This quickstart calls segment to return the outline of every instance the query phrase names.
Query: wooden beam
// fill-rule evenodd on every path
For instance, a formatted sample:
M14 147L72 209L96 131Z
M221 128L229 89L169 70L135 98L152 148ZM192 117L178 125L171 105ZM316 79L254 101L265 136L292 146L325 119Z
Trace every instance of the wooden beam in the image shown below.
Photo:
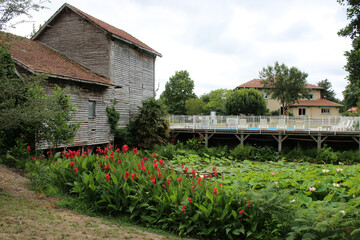
M239 138L238 134L234 134L238 140L239 140L241 145L244 146L244 142L250 135L251 134L246 134L245 137L243 133L241 133Z
M317 149L321 149L322 145L321 144L329 137L327 136L321 137L323 136L319 135L318 135L316 139L314 136L310 135L312 139L316 142L317 142Z
M358 140L356 137L352 137L356 143L357 142L359 145L359 152L360 150L360 136Z
M282 150L282 142L287 139L289 135L286 135L284 138L283 135L279 134L281 135L278 135L278 138L276 135L272 135L272 136L278 143L278 152L281 152Z
M205 138L205 146L207 149L209 140L214 134L215 133L210 134L210 137L207 132L206 134L205 132L204 140Z

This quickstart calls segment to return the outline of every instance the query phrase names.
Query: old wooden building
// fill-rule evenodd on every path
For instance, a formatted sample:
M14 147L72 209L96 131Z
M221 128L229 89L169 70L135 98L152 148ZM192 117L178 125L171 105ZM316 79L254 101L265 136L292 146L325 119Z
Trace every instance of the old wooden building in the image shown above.
M42 27L31 39L15 38L10 50L15 61L19 72L44 73L49 74L49 85L56 84L66 89L77 108L76 120L82 122L74 143L70 146L90 146L109 143L112 139L106 113L106 106L110 105L112 100L118 101L116 107L120 114L120 127L126 126L135 115L142 101L150 97L154 97L155 77L155 60L159 53L131 35L87 14L68 4L64 4Z

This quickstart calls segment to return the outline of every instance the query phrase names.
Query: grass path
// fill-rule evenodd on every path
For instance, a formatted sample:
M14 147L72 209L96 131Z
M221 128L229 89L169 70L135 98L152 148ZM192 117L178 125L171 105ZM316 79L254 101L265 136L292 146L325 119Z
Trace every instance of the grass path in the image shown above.
M54 205L57 199L45 198L27 189L27 185L29 184L29 180L16 171L8 168L0 164L0 239L4 240L9 239L78 239L149 239L179 239L179 238L152 233L135 226L124 226L102 218L91 217L82 215L67 209L59 208Z

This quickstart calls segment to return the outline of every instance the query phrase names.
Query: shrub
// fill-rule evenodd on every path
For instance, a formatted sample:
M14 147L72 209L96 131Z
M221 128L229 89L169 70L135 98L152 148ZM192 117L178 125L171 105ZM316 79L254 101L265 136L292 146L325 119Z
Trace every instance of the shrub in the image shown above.
M231 156L236 160L252 160L252 152L254 151L254 147L253 147L249 145L239 145L234 148L234 149L230 151L230 156Z
M316 160L317 162L321 162L329 164L334 164L338 162L338 157L337 153L333 151L331 147L327 147L325 144L324 147L319 150L317 155Z

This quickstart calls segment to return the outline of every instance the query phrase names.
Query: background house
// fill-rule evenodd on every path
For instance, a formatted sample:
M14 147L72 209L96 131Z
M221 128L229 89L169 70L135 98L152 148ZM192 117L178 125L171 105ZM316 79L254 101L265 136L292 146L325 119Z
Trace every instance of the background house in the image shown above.
M80 121L81 125L75 140L72 146L84 146L106 144L112 141L109 125L107 121L106 108L114 100L118 101L116 108L120 113L120 127L126 126L132 118L136 116L139 107L144 99L155 96L155 58L162 55L139 40L124 31L120 30L97 19L68 4L64 4L41 28L31 39L16 37L11 37L10 52L15 61L18 74L41 73L47 73L49 78L47 89L51 89L52 85L56 84L66 89L71 96L71 100L77 107L76 121Z
M300 100L300 101L289 106L289 113L291 113L295 116L338 116L340 108L344 105L321 98L321 92L323 88L318 86L306 83L306 87L311 90L311 97L309 100L307 99ZM267 108L271 111L281 111L281 105L279 101L268 96L260 79L254 79L238 86L237 88L254 88L260 91L264 96L267 104Z

